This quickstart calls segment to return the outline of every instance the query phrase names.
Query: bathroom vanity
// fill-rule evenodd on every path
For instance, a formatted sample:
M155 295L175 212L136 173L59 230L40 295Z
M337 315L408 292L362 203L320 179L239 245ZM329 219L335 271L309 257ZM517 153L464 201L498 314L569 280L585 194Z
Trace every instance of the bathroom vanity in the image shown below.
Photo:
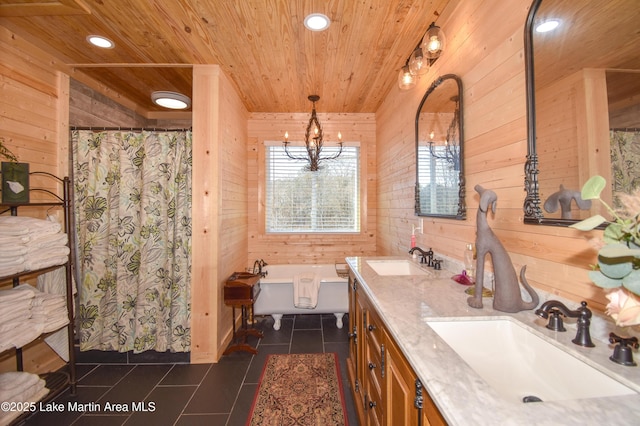
M572 343L576 330L575 321L565 319L566 333L546 329L547 322L530 311L508 314L492 310L490 298L485 298L484 309L474 309L467 305L466 288L450 279L455 273L445 267L439 271L424 267L409 257L347 257L349 268L349 310L350 356L347 362L348 374L360 423L364 425L403 425L587 424L633 425L640 421L640 367L626 367L609 361L614 347L608 343L609 332L623 333L607 318L595 314L590 328L595 348L580 347Z

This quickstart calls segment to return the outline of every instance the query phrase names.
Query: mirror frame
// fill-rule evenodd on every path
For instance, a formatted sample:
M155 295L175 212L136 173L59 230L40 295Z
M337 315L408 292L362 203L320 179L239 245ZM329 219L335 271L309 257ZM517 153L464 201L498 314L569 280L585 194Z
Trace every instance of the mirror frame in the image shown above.
M527 144L527 154L524 169L524 188L526 192L523 209L524 211L524 223L533 224L544 224L561 226L570 224L577 221L565 219L552 219L544 218L542 211L540 207L541 202L539 194L538 170L538 158L536 148L536 125L534 72L533 49L533 22L542 0L533 0L526 20L524 32L524 43L526 94Z
M464 144L463 121L464 117L463 110L463 90L461 78L454 74L446 74L437 78L426 91L417 109L415 120L415 143L416 165L415 202L414 208L416 216L427 217L435 217L462 220L466 219L465 189L464 170ZM459 155L460 160L459 171L458 210L456 214L449 215L441 214L421 213L420 208L419 166L418 164L419 134L419 119L422 108L429 95L446 80L454 80L458 89L460 122L459 125L459 146L460 150Z

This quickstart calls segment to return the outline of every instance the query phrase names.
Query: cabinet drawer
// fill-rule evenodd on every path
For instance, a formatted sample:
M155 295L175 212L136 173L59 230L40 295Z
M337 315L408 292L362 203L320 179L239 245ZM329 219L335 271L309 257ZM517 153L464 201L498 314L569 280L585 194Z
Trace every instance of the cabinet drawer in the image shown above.
M377 314L374 310L368 310L367 315L367 322L365 325L365 332L368 340L374 345L379 348L384 341L383 339L384 329L382 322Z
M369 379L375 386L379 395L382 395L383 375L382 376L383 366L381 356L381 351L380 347L374 347L370 341L367 345L365 352L365 366Z
M382 419L384 418L383 409L383 401L380 395L371 380L368 380L367 382L365 402L365 411L366 415L369 419L369 425L378 425L382 424Z

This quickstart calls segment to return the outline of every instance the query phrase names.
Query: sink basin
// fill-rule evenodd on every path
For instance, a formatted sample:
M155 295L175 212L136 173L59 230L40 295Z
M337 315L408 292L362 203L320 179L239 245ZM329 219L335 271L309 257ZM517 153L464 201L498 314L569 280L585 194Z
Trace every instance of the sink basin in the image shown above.
M545 340L528 329L509 319L490 319L486 320L442 321L427 321L427 323L468 365L504 398L516 402L529 402L524 398L535 397L543 401L556 401L635 394L637 392L612 378Z
M428 275L429 273L408 260L366 260L367 264L379 275L386 276L390 276L397 275L395 276L418 275Z

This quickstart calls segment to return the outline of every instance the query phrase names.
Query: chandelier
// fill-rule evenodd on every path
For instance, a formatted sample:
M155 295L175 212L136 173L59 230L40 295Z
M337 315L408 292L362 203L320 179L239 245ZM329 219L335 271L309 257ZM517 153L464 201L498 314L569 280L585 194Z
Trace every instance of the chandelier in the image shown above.
M435 158L444 160L451 164L455 170L459 170L460 159L459 138L458 130L460 121L459 106L459 96L453 96L450 100L456 103L453 116L448 128L443 151L437 152L434 148L434 144L433 140L428 141L431 156ZM434 132L431 132L430 139L433 139Z
M322 126L320 124L316 114L315 103L321 98L317 95L311 95L307 97L313 104L311 116L305 132L305 145L308 156L300 156L292 154L289 150L288 132L285 133L283 144L286 155L293 160L302 161L306 161L310 164L306 168L310 171L317 171L320 167L320 162L323 161L336 159L342 152L343 147L342 136L338 131L338 137L339 151L333 155L323 156L321 155L324 143Z

